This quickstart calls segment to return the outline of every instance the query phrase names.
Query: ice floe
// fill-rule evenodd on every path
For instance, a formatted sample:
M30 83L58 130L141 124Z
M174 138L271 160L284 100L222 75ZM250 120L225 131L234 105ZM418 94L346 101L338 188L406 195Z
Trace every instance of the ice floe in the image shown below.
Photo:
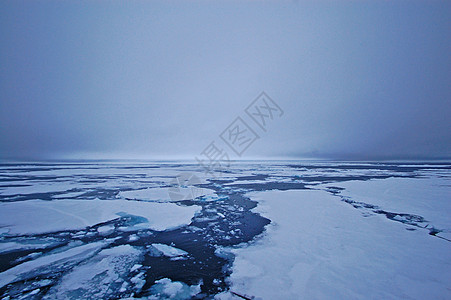
M133 228L145 228L160 231L179 227L190 223L195 214L200 211L200 207L196 206L181 206L171 203L157 203L121 200L100 200L56 200L52 201L34 200L21 201L17 202L0 203L0 228L7 229L9 235L14 235L35 234L68 230L78 230L125 216L135 216L140 217L138 224L134 224Z
M339 194L343 196L348 197L352 200L374 205L386 211L396 213L400 213L418 215L424 218L428 223L437 228L446 230L445 234L451 237L451 218L443 211L451 212L450 190L451 182L450 178L434 177L429 178L399 178L377 179L366 181L352 181L333 184L333 186L343 189ZM397 216L398 219L402 216Z
M179 187L165 188L150 188L127 191L121 191L118 196L125 199L136 200L150 201L165 202L187 200L192 200L201 197L210 196L214 195L215 191L211 189L195 187L196 186L177 186Z
M17 251L44 249L61 245L64 242L58 240L50 239L35 239L29 240L23 239L21 240L4 242L0 243L0 254Z
M336 197L324 191L301 190L299 191L276 191L256 192L248 194L251 198L259 202L256 211L273 220L264 237L245 247L230 250L236 255L230 279L231 291L268 299L360 299L370 297L380 299L444 299L450 297L449 282L451 275L451 254L449 242L418 231L407 231L404 224L393 222L380 215L364 218L358 210L350 208L348 204L338 201ZM224 293L216 297L219 299L234 299L232 293Z

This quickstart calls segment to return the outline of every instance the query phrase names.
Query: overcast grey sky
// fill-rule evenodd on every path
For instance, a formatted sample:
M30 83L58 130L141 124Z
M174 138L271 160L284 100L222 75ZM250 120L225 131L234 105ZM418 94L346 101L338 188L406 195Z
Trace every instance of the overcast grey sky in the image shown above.
M269 157L353 159L451 158L451 1L445 1L183 1L0 1L0 157L21 159L96 158L193 158L214 140L227 151L218 136L238 115L262 137L247 149L241 158ZM244 109L264 90L284 111L284 115L270 123L265 133L247 118Z

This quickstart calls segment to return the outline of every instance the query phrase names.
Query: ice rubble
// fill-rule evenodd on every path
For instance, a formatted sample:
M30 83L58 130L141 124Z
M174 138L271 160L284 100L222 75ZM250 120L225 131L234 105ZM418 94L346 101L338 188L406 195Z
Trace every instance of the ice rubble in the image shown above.
M142 284L140 281L131 279L129 284L127 281L128 274L137 270L135 266L142 256L143 251L128 245L122 245L100 251L97 255L86 262L73 268L69 273L64 275L58 284L50 289L44 299L96 299L107 298L120 290L122 285L126 291L127 287L133 290L141 290Z
M86 244L70 248L67 250L39 257L33 260L20 264L1 273L0 274L0 288L12 282L23 280L34 277L41 274L50 274L67 268L79 262L96 254L102 248L108 244L105 242L96 242L94 243Z
M16 202L0 203L0 226L4 231L8 230L9 235L35 234L68 230L78 230L104 222L119 218L121 216L136 216L141 217L140 224L135 225L136 228L144 228L161 231L179 227L190 223L193 216L202 209L198 206L181 206L171 203L157 203L121 200L55 200L51 201L35 200L31 200Z
M157 280L150 290L152 294L148 299L166 299L179 300L190 299L194 296L200 293L201 289L200 287L202 283L195 285L188 286L188 285L182 282L174 281L168 278L162 278L164 279Z

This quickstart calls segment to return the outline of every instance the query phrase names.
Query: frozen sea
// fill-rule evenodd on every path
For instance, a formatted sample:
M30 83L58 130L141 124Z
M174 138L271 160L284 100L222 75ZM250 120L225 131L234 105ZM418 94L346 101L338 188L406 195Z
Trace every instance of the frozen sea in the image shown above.
M175 162L4 163L0 165L0 299L451 299L451 163L409 163L253 161L235 163L227 169L208 173L195 163Z

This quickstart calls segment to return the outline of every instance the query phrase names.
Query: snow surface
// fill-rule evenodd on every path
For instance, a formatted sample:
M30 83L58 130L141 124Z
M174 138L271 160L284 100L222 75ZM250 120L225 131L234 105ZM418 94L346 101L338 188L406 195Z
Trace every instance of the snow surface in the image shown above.
M17 181L25 185L23 186L0 188L0 195L8 196L17 195L22 195L38 193L61 192L63 192L74 188L74 183L68 181L58 182L43 181L39 182L29 182L21 180L23 181ZM31 185L26 185L28 183Z
M34 249L43 249L51 247L54 247L62 244L63 243L55 240L47 239L43 239L45 240L33 240L29 241L25 240L18 242L17 241L5 242L0 243L0 254L17 251L29 250Z
M0 226L9 230L8 235L21 234L35 234L68 230L78 230L127 215L144 217L147 221L134 227L151 229L161 231L179 227L190 223L195 214L200 210L200 206L180 206L173 203L159 203L119 200L97 200L55 200L51 201L35 200L31 200L15 202L0 203Z
M325 191L303 190L295 191L270 191L249 193L250 198L258 201L257 211L272 221L263 237L247 247L230 249L236 255L230 280L231 290L243 295L250 295L267 299L451 299L451 246L449 242L427 234L422 230L410 231L406 230L406 225L391 221L380 215L365 217L358 211ZM223 293L215 297L218 299L238 299L230 293Z
M210 189L204 188L200 188L192 186L188 186L184 187L181 186L177 188L151 188L135 190L127 191L121 191L118 196L125 199L138 200L152 201L165 202L185 200L192 200L200 197L214 195L215 191Z
M340 195L351 197L353 200L372 204L378 206L387 211L399 213L408 213L422 216L435 227L447 230L451 233L451 219L448 213L443 212L451 212L451 194L450 192L451 182L450 178L434 177L430 178L420 178L416 179L402 178L393 178L364 181L351 181L332 184L336 187L346 188Z

